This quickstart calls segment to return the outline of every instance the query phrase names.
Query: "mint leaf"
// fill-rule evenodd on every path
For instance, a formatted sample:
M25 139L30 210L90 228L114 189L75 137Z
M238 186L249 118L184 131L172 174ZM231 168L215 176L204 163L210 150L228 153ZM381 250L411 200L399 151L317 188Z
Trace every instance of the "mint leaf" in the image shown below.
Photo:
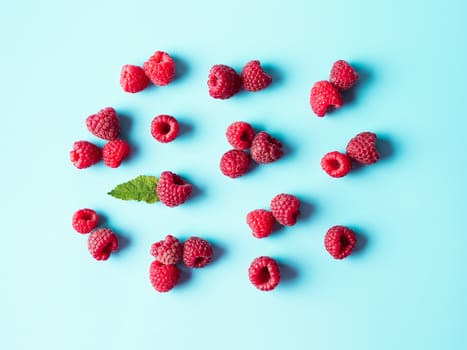
M118 185L112 190L108 194L116 198L124 200L131 200L144 201L150 204L157 202L159 199L157 195L156 189L158 180L155 176L149 176L141 175L127 182Z

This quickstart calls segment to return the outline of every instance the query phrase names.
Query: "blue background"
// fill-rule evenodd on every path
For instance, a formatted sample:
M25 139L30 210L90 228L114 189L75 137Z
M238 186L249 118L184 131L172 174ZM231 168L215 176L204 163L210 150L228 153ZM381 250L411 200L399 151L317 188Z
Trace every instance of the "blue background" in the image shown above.
M256 349L467 349L466 213L467 205L466 127L467 4L460 0L430 1L271 1L74 1L41 1L12 1L2 4L0 13L2 138L1 142L2 221L0 343L1 349ZM184 281L168 294L155 293L148 280L149 245L170 233L184 240L194 234L210 240L216 247L216 260L208 267L184 275ZM101 164L80 172L71 165L68 154L74 141L82 139L104 145L85 129L85 116L112 105L123 118L123 136L134 146L131 158L116 170ZM242 119L282 140L288 152L279 162L258 167L235 181L223 176L217 167L221 154L230 148L223 135L228 124ZM105 194L117 184L142 174L157 175L171 169L195 185L197 195L178 208L117 200ZM270 88L256 94L243 92L226 101L213 100L207 93L207 75L211 66L222 62L239 70L251 59L259 59L275 79ZM343 108L321 119L314 116L307 101L312 83L327 78L333 61L344 58L356 66L363 79ZM353 135L369 129L385 141L384 158L374 166L363 168L342 179L332 179L321 170L319 160L327 151L342 150ZM303 213L298 223L263 240L253 239L244 219L248 210L268 207L270 199L280 191L295 194L303 201ZM166 88L152 87L136 95L123 93L118 83L123 64L141 64L156 50L166 50L177 60L178 78ZM93 261L86 248L86 238L71 229L71 215L81 207L94 207L120 236L123 248L106 262ZM272 293L261 293L248 282L247 269L253 257L269 254L281 263L284 279ZM325 230L336 224L349 225L361 235L356 254L343 261L334 261L323 248ZM177 116L184 130L174 143L163 145L154 141L148 131L151 119L161 112Z

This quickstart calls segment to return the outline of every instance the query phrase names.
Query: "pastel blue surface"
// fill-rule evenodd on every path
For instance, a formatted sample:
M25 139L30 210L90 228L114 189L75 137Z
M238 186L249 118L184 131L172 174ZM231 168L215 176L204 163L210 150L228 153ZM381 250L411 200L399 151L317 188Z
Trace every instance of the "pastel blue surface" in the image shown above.
M0 19L2 81L0 87L2 114L2 220L0 348L8 349L467 349L467 285L465 216L467 207L466 116L467 4L463 1L292 1L272 3L268 1L75 1L41 1L11 1L1 6ZM148 281L149 245L170 233L184 239L197 234L216 245L216 258L210 266L184 275L183 282L166 295L155 292ZM71 165L68 154L74 141L82 139L104 145L85 129L85 117L107 106L113 106L123 118L123 135L133 146L133 156L116 170L102 164L80 171ZM243 177L235 180L224 177L217 168L220 157L229 147L223 132L235 120L244 120L282 140L287 154L276 163L256 167ZM157 175L167 169L186 177L196 188L196 196L178 208L117 200L105 194L117 184L142 174ZM274 84L260 93L241 93L227 101L214 100L207 94L206 77L211 66L222 62L239 70L251 59L259 59L274 76ZM321 119L314 116L307 101L312 83L327 78L333 61L344 58L357 67L363 79L343 108ZM327 151L344 150L348 140L360 131L375 131L385 142L382 161L337 180L329 177L320 169L320 159ZM296 226L285 228L264 240L253 239L244 219L248 210L268 207L270 199L279 192L293 193L303 201L302 216ZM141 64L156 50L166 50L177 60L177 80L163 88L152 87L136 95L123 93L118 83L123 64ZM117 231L123 245L106 263L93 260L86 249L86 237L71 230L71 215L81 207L94 207L104 218L103 224ZM280 262L284 279L274 292L261 293L248 282L247 265L259 255L270 255ZM360 243L354 255L340 262L331 258L322 246L326 229L336 224L350 225L359 235ZM158 144L148 132L153 116L164 113L178 117L184 132L172 144Z

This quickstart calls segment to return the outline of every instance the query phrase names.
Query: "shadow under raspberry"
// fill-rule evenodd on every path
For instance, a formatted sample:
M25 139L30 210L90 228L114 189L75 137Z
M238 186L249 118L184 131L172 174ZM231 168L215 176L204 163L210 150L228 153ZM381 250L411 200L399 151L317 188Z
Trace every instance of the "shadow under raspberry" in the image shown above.
M131 240L128 235L122 233L118 231L114 231L118 238L118 249L114 252L111 254L118 256L124 253L128 248L131 244Z
M176 287L185 285L191 280L193 272L192 270L194 269L190 268L182 264L177 265L179 266L180 275L179 280Z
M281 283L288 283L292 282L298 278L299 274L299 272L291 263L278 259L277 261L279 266L281 279Z
M272 80L271 84L265 89L274 88L277 86L281 86L283 84L285 75L283 73L277 66L269 63L265 63L267 64L262 64L263 70L268 74L271 76Z
M351 256L358 256L362 255L366 250L367 252L369 241L369 236L365 233L363 233L361 229L351 227L351 228L355 233L357 241L355 246L351 254Z
M189 66L185 60L181 58L177 55L171 55L172 58L175 64L175 74L174 81L170 84L175 83L177 83L182 80L188 76L190 70Z

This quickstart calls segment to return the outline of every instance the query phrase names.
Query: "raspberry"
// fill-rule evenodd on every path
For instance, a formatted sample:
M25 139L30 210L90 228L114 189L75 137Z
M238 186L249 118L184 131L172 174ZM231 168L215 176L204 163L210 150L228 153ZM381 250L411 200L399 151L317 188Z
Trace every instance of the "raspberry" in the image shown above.
M257 238L263 238L268 236L272 233L275 222L275 219L273 215L270 211L263 209L257 209L248 213L246 217L246 221L249 227L251 228L253 236Z
M92 209L84 208L76 211L72 218L72 226L78 233L85 234L90 232L97 226L99 218L97 212Z
M102 152L103 159L105 164L111 168L115 168L119 167L123 159L130 154L130 148L129 144L125 141L121 139L116 139L111 141L110 141L103 147Z
M280 280L280 271L278 263L274 259L270 257L265 256L261 256L253 260L248 269L249 278L250 282L258 289L262 291L271 291L279 284Z
M315 83L311 90L310 97L310 104L313 111L316 115L320 117L324 117L329 107L338 108L343 107L343 101L340 93L338 89L333 85L330 82L322 80Z
M205 266L210 263L213 257L213 249L209 242L201 238L197 237L191 237L183 243L183 261L186 266L192 268L201 268Z
M151 123L151 135L158 141L162 143L167 143L172 141L178 136L179 130L179 124L176 118L172 116L168 115L159 115L154 118Z
M161 51L156 51L143 65L143 69L148 78L157 86L164 86L172 82L175 76L175 63L168 53Z
M120 122L117 114L115 110L111 107L106 107L95 114L91 115L86 118L86 125L89 131L94 135L102 139L107 140L113 140L119 137L120 133Z
M300 202L298 198L290 194L281 193L275 196L271 201L270 205L272 214L278 222L282 225L287 226L294 226L300 213L299 206L300 208Z
M183 246L177 238L171 235L167 235L164 240L159 241L152 244L151 247L150 254L154 256L156 260L166 265L175 264L179 262L182 258L183 252Z
M330 74L330 82L340 90L346 90L353 86L357 82L359 77L354 68L347 62L343 60L337 60L333 65Z
M245 150L250 149L252 141L255 135L254 129L249 123L241 121L236 121L238 122L234 122L227 127L226 134L226 138L230 145L236 149Z
M326 153L321 160L321 166L324 171L331 176L337 178L342 177L346 175L350 172L352 163L348 156L337 151Z
M133 65L123 65L120 78L120 84L122 88L125 92L134 93L139 92L145 89L148 85L150 80L146 75L144 71L141 67Z
M379 154L376 148L376 141L377 137L375 133L369 132L361 132L351 139L348 143L346 147L346 152L349 157L359 163L366 165L373 164L379 160Z
M78 141L73 143L73 148L70 152L70 160L78 169L82 169L87 168L95 164L100 161L102 156L100 148L93 144L87 141Z
M326 250L336 259L342 259L350 255L356 244L357 240L355 233L350 229L344 226L337 225L330 228L326 233L324 242Z
M89 234L88 239L88 249L91 255L97 260L107 260L112 252L118 250L118 239L115 233L111 230L107 228L100 228L94 230Z
M208 77L208 88L210 96L217 99L227 99L231 97L237 93L240 89L242 84L240 75L232 68L225 65L219 64L213 66L210 71Z
M264 164L273 162L277 160L282 157L283 153L282 145L280 141L274 138L267 133L263 131L255 135L252 141L251 150L250 149L252 159L256 162L260 164Z
M241 74L243 88L248 91L255 92L264 89L270 85L272 81L272 77L266 73L265 73L260 64L260 61L254 60L247 63L243 68Z
M232 178L236 178L241 176L246 173L249 167L250 163L250 158L248 154L244 151L236 149L232 149L224 153L220 161L220 168L222 173L227 176Z
M171 264L169 265L165 265L160 262L156 260L151 263L149 271L150 281L154 289L159 292L167 292L174 288L177 283L179 282L180 272L176 265Z
M174 207L179 205L183 203L191 196L192 192L192 185L187 182L180 177L176 174L169 171L164 171L160 176L157 186L157 193L158 197L162 203L169 207Z

